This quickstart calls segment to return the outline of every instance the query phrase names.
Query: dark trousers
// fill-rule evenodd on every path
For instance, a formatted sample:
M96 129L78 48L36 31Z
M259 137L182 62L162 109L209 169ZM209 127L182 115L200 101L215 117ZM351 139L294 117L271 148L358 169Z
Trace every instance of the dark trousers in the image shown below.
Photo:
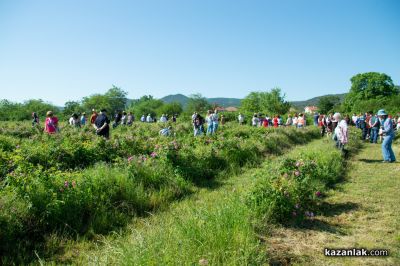
M363 127L365 128L361 128L362 132L362 140L365 140L367 136L368 131L367 127Z

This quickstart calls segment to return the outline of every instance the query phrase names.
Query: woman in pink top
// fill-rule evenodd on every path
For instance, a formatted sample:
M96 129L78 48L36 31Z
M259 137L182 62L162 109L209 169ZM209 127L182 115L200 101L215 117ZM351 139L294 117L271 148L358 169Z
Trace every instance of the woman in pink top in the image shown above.
M48 134L53 134L57 132L58 128L58 118L55 116L54 116L52 111L48 111L46 115L45 126L45 132L50 133Z

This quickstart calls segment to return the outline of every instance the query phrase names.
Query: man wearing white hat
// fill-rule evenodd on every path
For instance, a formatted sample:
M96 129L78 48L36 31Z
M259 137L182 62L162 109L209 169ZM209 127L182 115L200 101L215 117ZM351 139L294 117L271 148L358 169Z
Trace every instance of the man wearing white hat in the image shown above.
M393 128L393 123L391 119L388 116L384 109L382 109L378 111L378 116L381 122L381 128L378 134L383 136L382 147L382 152L384 160L383 162L387 163L387 162L391 163L396 161L396 159L392 148L392 144L395 134L395 132Z

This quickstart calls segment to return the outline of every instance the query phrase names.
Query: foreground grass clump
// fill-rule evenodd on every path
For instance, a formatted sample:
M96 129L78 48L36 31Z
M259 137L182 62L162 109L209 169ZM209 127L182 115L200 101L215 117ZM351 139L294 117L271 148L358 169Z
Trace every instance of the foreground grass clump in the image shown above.
M333 147L333 142L329 141L328 148L325 144L304 150L302 150L295 155L287 156L281 159L274 165L262 169L255 174L258 181L248 196L247 201L248 206L253 212L256 221L272 223L281 223L285 224L293 222L300 222L307 218L316 216L317 206L327 191L344 176L344 171L348 154L355 151L361 146L361 142L351 133L350 143L344 153Z

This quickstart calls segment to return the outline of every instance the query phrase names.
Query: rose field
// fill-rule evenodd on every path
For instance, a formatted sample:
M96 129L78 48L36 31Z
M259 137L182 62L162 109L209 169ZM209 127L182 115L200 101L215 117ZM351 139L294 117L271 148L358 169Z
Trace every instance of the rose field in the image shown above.
M345 155L336 149L332 140L320 137L319 128L311 126L303 130L291 127L271 128L257 128L229 123L221 127L216 135L193 137L191 123L173 123L173 137L159 136L160 124L135 123L131 126L120 126L112 131L110 140L96 136L89 127L80 128L62 127L60 134L48 135L26 123L2 122L0 133L0 243L0 256L3 264L49 263L119 265L196 265L229 265L264 264L275 260L277 255L266 251L267 239L275 228L299 228L314 221L325 212L327 196L346 178L348 162L363 146L352 130Z

